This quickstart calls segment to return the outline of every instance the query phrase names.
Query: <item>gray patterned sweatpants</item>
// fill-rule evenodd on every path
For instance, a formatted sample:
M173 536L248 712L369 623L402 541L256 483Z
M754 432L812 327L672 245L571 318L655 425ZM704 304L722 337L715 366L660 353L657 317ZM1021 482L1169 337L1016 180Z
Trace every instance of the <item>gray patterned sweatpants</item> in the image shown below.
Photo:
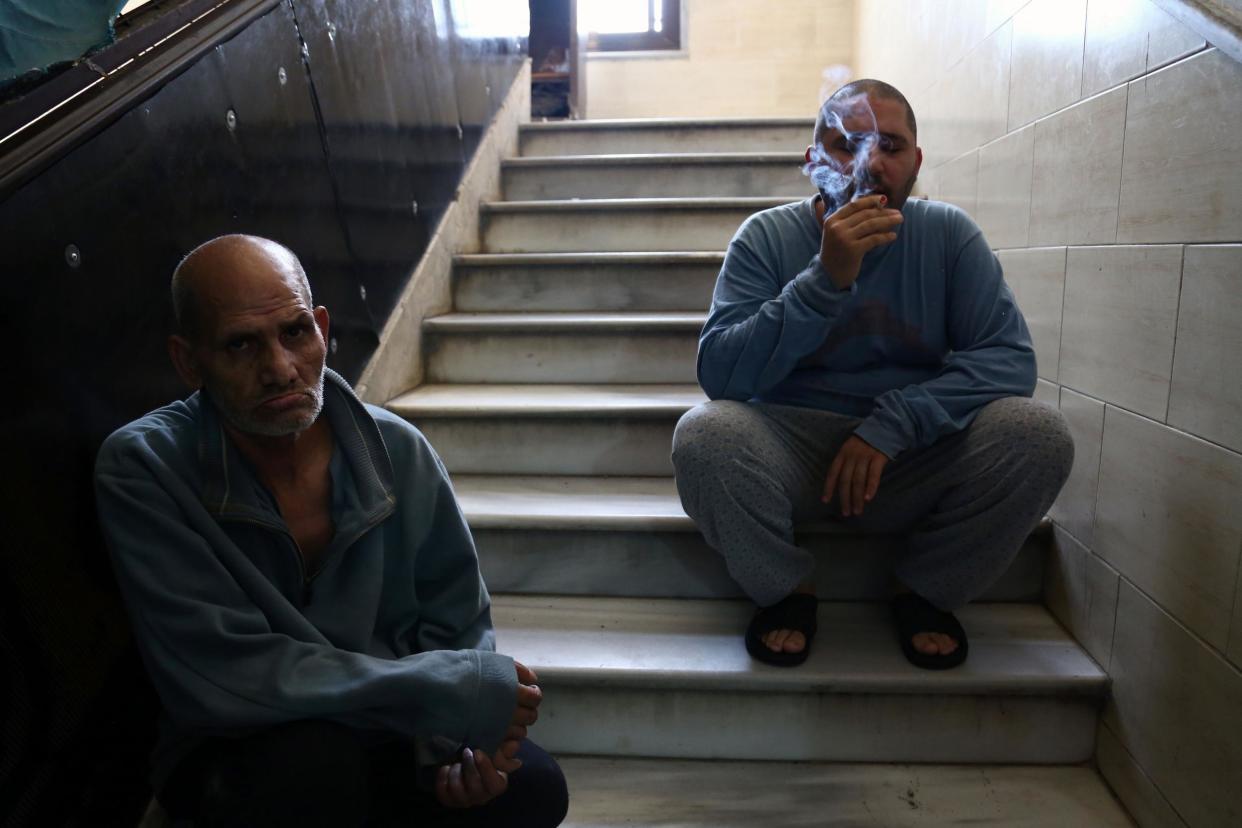
M794 524L833 519L862 532L901 533L908 541L894 563L894 574L907 586L944 610L954 610L980 595L1005 572L1025 540L1053 502L1070 472L1074 445L1059 411L1027 398L1009 397L986 404L966 430L943 438L928 448L905 452L886 465L877 494L860 516L841 518L836 497L826 506L820 498L832 458L861 420L821 410L750 402L712 401L688 411L678 423L673 440L673 459L681 502L710 545L723 556L730 574L756 603L765 607L782 599L811 574L814 564L811 554L794 543Z

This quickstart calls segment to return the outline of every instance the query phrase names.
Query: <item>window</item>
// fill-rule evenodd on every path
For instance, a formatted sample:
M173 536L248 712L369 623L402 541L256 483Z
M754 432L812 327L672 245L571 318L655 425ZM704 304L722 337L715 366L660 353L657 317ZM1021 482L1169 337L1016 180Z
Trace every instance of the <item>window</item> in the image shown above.
M681 50L681 0L578 0L579 30L589 33L588 50L595 52Z

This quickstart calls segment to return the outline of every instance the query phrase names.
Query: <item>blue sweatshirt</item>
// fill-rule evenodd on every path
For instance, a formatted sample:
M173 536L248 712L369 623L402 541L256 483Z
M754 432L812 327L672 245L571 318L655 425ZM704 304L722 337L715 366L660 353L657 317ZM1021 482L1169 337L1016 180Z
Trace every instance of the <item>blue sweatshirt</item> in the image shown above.
M97 507L139 648L164 708L161 738L152 761L157 790L180 760L202 741L300 719L321 718L373 732L376 742L397 735L416 741L422 762L429 766L448 760L461 746L495 749L516 707L517 678L511 658L495 653L489 597L480 576L474 545L442 464L420 432L399 417L360 402L342 378L327 371L324 412L334 432L331 509L335 534L317 570L309 573L274 500L227 437L211 399L201 392L155 411L115 432L103 445L96 464Z
M811 199L755 213L742 224L729 246L698 349L698 379L710 399L752 400L823 409L863 419L855 434L891 458L966 428L982 405L1005 396L1031 396L1037 377L1030 335L996 259L976 225L963 211L944 203L908 199L896 240L865 254L857 281L847 290L836 290L819 260L822 231Z

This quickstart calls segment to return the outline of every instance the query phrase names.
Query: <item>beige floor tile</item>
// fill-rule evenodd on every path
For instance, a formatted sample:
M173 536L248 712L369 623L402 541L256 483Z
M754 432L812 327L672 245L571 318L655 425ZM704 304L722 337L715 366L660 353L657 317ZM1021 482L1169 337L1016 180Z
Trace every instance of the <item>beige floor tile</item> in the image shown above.
M1209 644L1223 651L1229 636L1242 539L1242 456L1146 419L1110 406L1106 411L1093 550Z
M1111 669L1113 693L1104 722L1187 824L1193 826L1235 826L1242 817L1242 785L1237 784L1242 752L1242 674L1124 579L1121 584Z
M938 199L942 201L956 205L974 217L977 212L978 152L972 152L964 156L948 163L937 169Z
M1117 602L1119 574L1059 526L1054 528L1054 542L1045 573L1045 602L1052 613L1088 651L1098 664L1107 669L1111 653Z
M885 828L931 828L935 826L1002 825L1014 828L1119 828L1133 824L1092 769L1084 767L1051 767L780 763L746 763L566 757L560 760L572 794L565 828L611 828L622 826L673 828L801 828L828 826L881 826Z
M1065 274L1066 248L1058 247L1000 251L998 257L1004 270L1006 282L1011 286L1023 315L1030 329L1036 354L1039 376L1054 383L1058 380Z
M1213 48L1128 84L1129 92L1117 242L1236 242L1242 238L1242 166L1237 159L1237 142L1242 130L1242 65Z
M1088 5L1082 94L1088 96L1139 76L1204 47L1204 40L1184 25L1174 19L1151 0L1091 0Z
M1180 246L1074 247L1068 250L1058 383L1161 421L1165 420L1172 366L1182 251Z
M1008 129L1013 130L1072 104L1079 99L1082 73L1082 60L1087 0L1034 0L1013 18L1012 76L1008 117Z
M1143 828L1187 828L1186 824L1176 813L1148 776L1107 727L1102 725L1098 731L1096 760L1101 774L1118 797Z
M1075 444L1074 464L1069 477L1059 496L1050 510L1051 516L1087 547L1091 547L1094 541L1094 528L1105 411L1104 403L1063 387L1060 396L1060 409L1066 420Z
M1242 347L1242 245L1188 246L1185 253L1168 421L1170 425L1184 429L1242 453Z
M978 197L978 222L992 248L1015 248L1027 246L1031 203L1031 187L1033 162L1034 126L1029 126L981 148L979 152Z
M1115 240L1126 112L1126 89L1119 88L1082 102L1035 124L1029 241L1032 246L1064 244L1109 244Z

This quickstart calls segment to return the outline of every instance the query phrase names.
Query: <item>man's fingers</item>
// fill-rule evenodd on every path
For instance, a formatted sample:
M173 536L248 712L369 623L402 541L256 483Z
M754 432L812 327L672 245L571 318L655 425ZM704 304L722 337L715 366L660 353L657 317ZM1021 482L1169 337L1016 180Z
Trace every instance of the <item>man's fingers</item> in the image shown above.
M844 459L842 450L838 450L837 454L832 461L825 484L821 501L828 504L832 499Z
M886 197L879 195L870 195L847 203L828 216L828 218L844 219L863 211L881 208L886 202Z
M879 215L862 221L851 228L851 233L857 240L876 233L891 231L903 222L903 218L901 214L895 211L885 211Z
M853 479L855 472L856 460L850 456L845 459L837 486L840 507L842 515L848 517L853 513Z
M525 665L516 661L514 663L519 683L526 685L536 685L538 680L535 672Z
M511 722L516 725L528 727L536 722L538 717L538 713L536 709L528 707L522 707L520 706L515 709Z
M851 483L851 494L855 516L862 514L865 506L865 498L869 473L869 458L864 456L855 467L855 471Z
M477 760L478 754L466 747L462 753L461 770L461 777L468 803L473 806L483 803L487 799Z
M889 233L875 234L866 237L859 242L861 251L865 253L870 250L883 245L891 243L896 240L898 234L890 232Z
M883 470L887 462L887 456L881 455L873 459L869 468L865 498L868 502L874 499L875 495L877 494Z
M440 767L437 771L435 783L435 790L438 802L447 807L452 807L452 801L449 795L448 789L449 767L448 765Z
M518 725L511 725L507 729L503 737L504 743L512 742L516 744L527 737L528 731L526 727Z
M519 769L522 765L521 760L515 758L521 743L511 740L503 741L492 759L493 766L498 770L510 773Z
M487 801L503 793L507 787L507 775L495 768L486 753L477 750L474 755L477 772L482 784L483 793Z
M518 684L517 702L520 706L534 708L538 706L542 699L542 691L538 686L532 685Z
M456 808L467 808L470 804L463 785L462 774L462 763L458 762L449 766L446 786L449 806Z

